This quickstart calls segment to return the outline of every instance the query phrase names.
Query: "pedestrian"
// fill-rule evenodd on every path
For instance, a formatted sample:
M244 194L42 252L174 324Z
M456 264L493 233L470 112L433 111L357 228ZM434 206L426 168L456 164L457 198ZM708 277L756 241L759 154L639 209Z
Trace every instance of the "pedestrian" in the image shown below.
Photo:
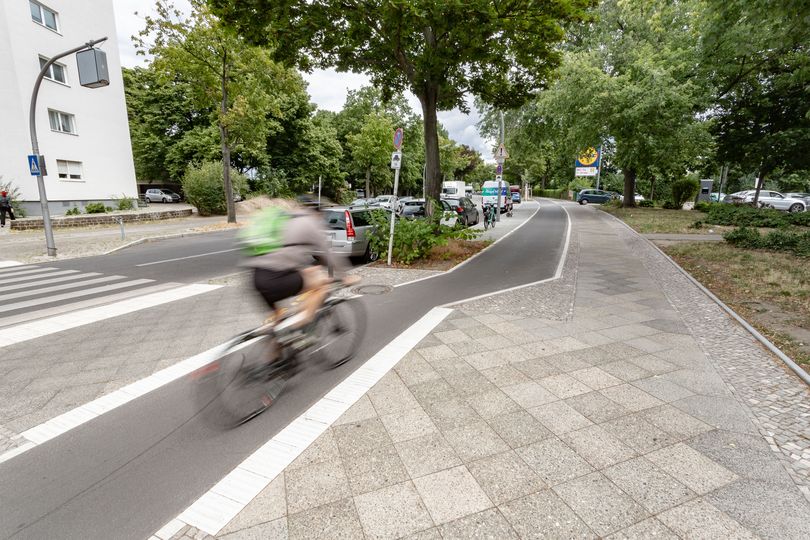
M6 190L0 191L0 227L5 227L6 217L7 212L11 220L15 220L16 219L13 213L13 210L11 202L11 197Z

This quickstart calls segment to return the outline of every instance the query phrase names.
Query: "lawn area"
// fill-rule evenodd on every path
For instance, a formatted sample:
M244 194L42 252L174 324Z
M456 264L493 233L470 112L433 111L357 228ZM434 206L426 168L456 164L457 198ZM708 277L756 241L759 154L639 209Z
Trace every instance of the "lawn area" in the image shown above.
M699 229L689 228L697 221L702 221L707 217L705 213L692 210L670 210L658 208L620 208L604 205L599 208L621 219L639 233L645 234L653 233L688 234L706 234L710 232L720 234L732 229L732 227L705 225Z
M693 276L745 319L808 372L810 372L810 265L807 259L783 253L739 249L724 243L703 243L697 242L665 247L665 251Z

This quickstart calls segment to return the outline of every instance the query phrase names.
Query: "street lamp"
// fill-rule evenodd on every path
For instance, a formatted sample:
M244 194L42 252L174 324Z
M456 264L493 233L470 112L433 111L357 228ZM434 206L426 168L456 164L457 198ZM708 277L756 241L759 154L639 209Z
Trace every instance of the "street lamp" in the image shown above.
M73 53L77 53L80 85L91 88L96 88L109 85L109 78L105 52L93 48L96 44L106 41L108 37L104 37L89 42L54 56L44 64L35 82L30 103L29 124L33 157L41 161L37 177L37 182L41 205L46 238L47 254L51 256L56 256L56 250L51 223L46 192L43 176L44 159L40 156L36 125L36 103L41 82L53 63L60 59Z

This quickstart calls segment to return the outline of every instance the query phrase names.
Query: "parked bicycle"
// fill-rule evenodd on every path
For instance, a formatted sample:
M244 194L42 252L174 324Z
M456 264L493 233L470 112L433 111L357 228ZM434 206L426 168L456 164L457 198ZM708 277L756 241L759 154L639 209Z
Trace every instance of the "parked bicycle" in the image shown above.
M295 321L300 319L301 313L297 308L306 293L292 300L292 307L286 310L279 321L269 322L237 336L227 343L216 360L195 372L194 377L198 382L197 393L202 405L214 405L208 417L223 427L235 427L259 415L275 403L291 378L301 370L304 364L314 360L329 368L335 368L351 360L365 332L366 316L362 301L357 297L340 296L335 293L345 288L342 282L336 281L331 286L329 294L313 320L302 328L295 327Z

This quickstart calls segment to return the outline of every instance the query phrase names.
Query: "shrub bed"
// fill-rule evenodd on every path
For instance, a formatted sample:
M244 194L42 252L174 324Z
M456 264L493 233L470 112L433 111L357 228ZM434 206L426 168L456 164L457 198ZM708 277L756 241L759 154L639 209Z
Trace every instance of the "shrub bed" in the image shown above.
M726 225L742 227L755 227L780 228L794 226L810 227L810 212L789 213L771 209L759 209L745 205L719 204L711 204L708 208L705 222L718 225Z
M780 229L772 231L765 235L760 234L757 230L747 227L741 227L725 234L724 238L728 243L741 248L789 252L802 257L810 257L810 231L801 231Z

